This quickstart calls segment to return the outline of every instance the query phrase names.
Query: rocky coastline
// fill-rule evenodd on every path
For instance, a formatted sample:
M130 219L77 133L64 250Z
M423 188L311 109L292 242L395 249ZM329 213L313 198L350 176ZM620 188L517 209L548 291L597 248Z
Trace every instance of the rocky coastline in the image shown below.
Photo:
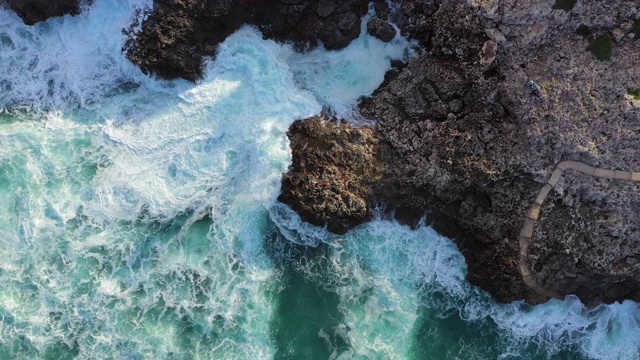
M424 221L455 241L468 263L468 280L503 302L524 299L533 305L549 299L526 282L517 264L524 262L536 284L552 290L559 298L573 293L588 305L631 299L640 302L640 183L599 177L567 170L550 191L541 208L525 259L521 259L519 236L534 200L560 161L572 160L600 168L630 172L640 171L640 60L640 4L632 1L490 0L418 0L414 1L373 2L377 16L370 20L366 31L387 42L395 33L394 24L404 35L418 40L428 51L404 64L395 64L382 85L358 106L361 114L376 124L360 128L347 120L320 116L295 122L288 131L294 161L283 179L280 200L292 207L304 220L339 234L371 219L375 210L384 209L385 214L413 227ZM359 20L368 10L368 1L289 0L271 1L223 0L156 0L140 22L125 30L131 38L122 51L145 72L169 79L181 77L194 82L202 76L203 58L215 55L216 45L245 23L257 26L267 38L292 42L301 50L322 44L329 49L341 49L360 34ZM540 88L533 93L527 85L532 79ZM11 6L30 24L21 9Z
M316 117L296 122L289 128L288 135L294 156L288 172L282 179L282 191L278 200L289 205L306 221L318 226L325 226L334 233L343 234L351 228L371 219L371 204L374 200L373 188L383 175L383 167L377 159L378 143L374 128L370 126L354 126L346 122L324 116Z
M518 267L520 260L519 236L531 204L559 162L574 160L605 168L627 171L640 170L640 103L627 92L640 82L640 66L635 60L640 54L640 44L634 32L640 10L626 1L608 5L579 2L570 10L554 9L554 2L459 1L443 2L406 3L388 20L395 21L406 35L422 40L429 52L390 72L384 84L359 106L363 116L376 121L377 160L385 171L371 186L371 196L362 198L370 209L359 221L366 221L380 205L401 222L414 226L424 219L439 232L454 239L468 263L468 280L489 292L500 302L522 299L534 304L547 300L550 292L559 298L573 293L590 305L627 299L640 300L640 218L640 188L639 183L599 179L570 171L552 190L540 213L525 262L536 284L553 291L543 293L526 284ZM335 222L359 223L343 215L347 206L335 205L336 194L328 191L323 198L332 200L334 211L323 224L335 231ZM611 36L613 50L608 59L601 59L592 45L602 36ZM296 144L303 138L291 137L294 160L307 156ZM541 92L534 95L526 85L531 78L540 84ZM319 200L312 198L286 202L294 208ZM283 192L308 193L284 181ZM373 176L365 174L347 181L364 183ZM301 170L293 166L286 178ZM331 141L347 142L344 136ZM587 27L591 35L579 34ZM305 220L310 216L298 211Z

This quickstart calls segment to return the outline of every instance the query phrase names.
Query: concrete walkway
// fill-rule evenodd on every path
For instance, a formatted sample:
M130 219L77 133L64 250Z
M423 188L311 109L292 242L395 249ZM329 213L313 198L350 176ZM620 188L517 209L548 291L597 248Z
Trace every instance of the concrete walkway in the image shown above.
M528 248L532 238L535 225L539 217L540 213L541 207L549 193L555 186L563 174L565 170L569 169L600 178L621 180L640 181L640 172L630 172L614 170L607 170L593 167L577 161L562 161L556 167L547 183L543 187L538 194L529 211L523 227L519 236L519 243L520 247L518 267L525 283L539 294L550 297L563 299L564 295L554 289L548 288L541 285L537 282L533 274L527 266Z

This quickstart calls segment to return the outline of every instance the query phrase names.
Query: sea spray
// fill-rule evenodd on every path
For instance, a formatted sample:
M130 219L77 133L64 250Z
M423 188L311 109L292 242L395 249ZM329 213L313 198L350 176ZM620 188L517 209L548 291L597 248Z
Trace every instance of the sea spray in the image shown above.
M0 87L4 90L0 94L0 103L4 109L17 107L38 110L64 110L76 106L92 109L98 108L107 96L118 91L121 86L134 81L152 84L144 79L140 71L123 56L120 51L124 41L122 30L131 20L134 9L151 5L151 0L101 0L95 2L89 9L74 17L68 16L53 18L33 26L27 26L11 11L0 8Z

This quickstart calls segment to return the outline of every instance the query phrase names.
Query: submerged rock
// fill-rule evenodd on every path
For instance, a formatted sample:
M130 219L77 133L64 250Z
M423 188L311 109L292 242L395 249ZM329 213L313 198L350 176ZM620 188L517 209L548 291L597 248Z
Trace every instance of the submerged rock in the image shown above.
M79 14L81 9L81 0L0 0L0 6L7 6L19 15L27 25L32 25L39 22L44 21L51 17L56 17L66 15L68 14L75 15Z
M155 0L153 9L150 9L138 32L136 23L129 31L130 39L124 49L128 58L139 66L146 73L154 73L166 79L183 78L194 81L202 76L202 62L204 57L214 55L218 44L244 24L256 25L267 38L283 41L291 41L299 47L316 46L321 43L328 49L337 49L345 47L360 34L360 19L368 10L368 0L352 0L339 2L320 0L281 1L276 0L254 1L228 0L209 1L201 0Z

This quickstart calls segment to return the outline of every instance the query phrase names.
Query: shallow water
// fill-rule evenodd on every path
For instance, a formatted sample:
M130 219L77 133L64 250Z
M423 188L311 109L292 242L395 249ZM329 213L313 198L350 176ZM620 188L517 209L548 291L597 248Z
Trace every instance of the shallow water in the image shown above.
M265 40L251 27L242 28L221 45L217 59L208 63L205 78L196 85L183 81L164 81L145 76L119 52L124 42L121 30L146 1L100 0L80 16L59 18L28 28L13 14L0 9L0 271L0 358L229 359L371 358L396 359L632 359L640 357L640 307L632 301L587 310L573 297L533 307L520 303L496 304L487 294L465 282L465 261L453 243L426 226L414 231L390 221L376 220L339 237L302 222L286 207L276 202L281 175L291 161L286 132L292 121L319 113L323 108L347 115L359 97L371 93L383 78L391 60L407 56L409 43L399 38L388 45L364 35L343 51L296 54L290 47Z

